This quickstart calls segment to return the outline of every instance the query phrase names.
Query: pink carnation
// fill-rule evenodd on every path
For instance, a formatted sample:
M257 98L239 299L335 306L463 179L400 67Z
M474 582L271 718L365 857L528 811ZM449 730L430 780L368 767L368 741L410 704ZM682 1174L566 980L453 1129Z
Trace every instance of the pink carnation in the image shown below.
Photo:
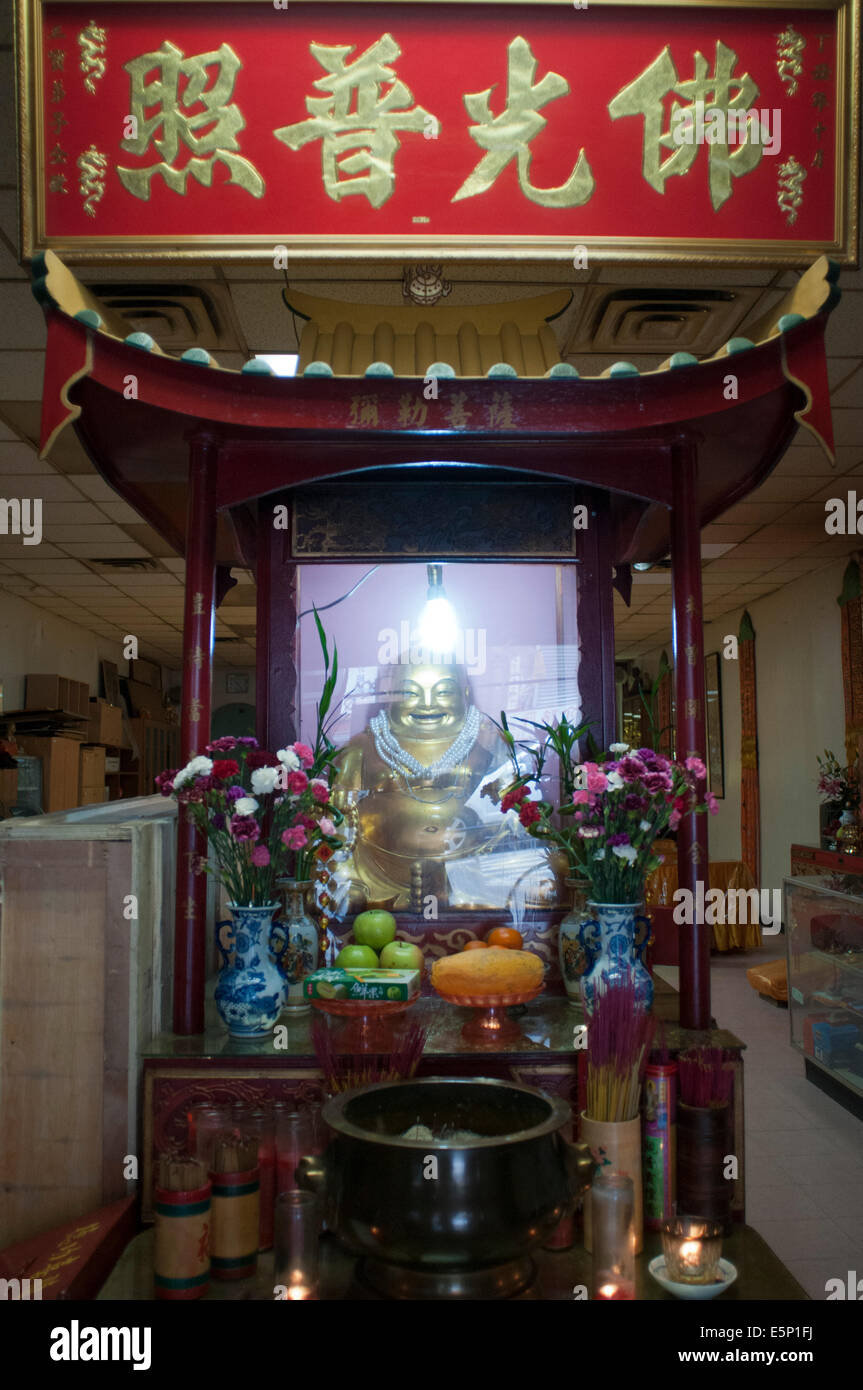
M257 845L251 855L251 862L256 867L267 867L270 863L270 856L269 851L265 845Z
M673 831L677 829L681 819L681 813L676 809L672 811L669 821L669 829Z
M287 782L287 789L294 795L300 795L308 786L309 780L305 772L298 770L288 773Z
M600 792L606 790L607 784L607 776L597 768L595 768L587 772L587 787L589 792Z
M587 804L589 801L589 792L586 790L579 790L574 792L572 799L573 804Z
M317 802L321 804L326 804L329 799L329 788L326 782L322 779L315 779L311 781L310 786L312 795Z
M285 830L282 834L282 840L287 848L297 850L304 848L308 844L306 829L301 826L294 826Z
M306 744L300 742L296 742L291 746L293 751L297 756L305 767L313 766L314 758L313 750Z
M702 760L694 756L686 758L684 766L687 770L692 772L700 779L706 778L707 770Z
M327 817L322 817L319 823L320 829L323 835L327 836L331 836L335 834L335 826L333 821Z

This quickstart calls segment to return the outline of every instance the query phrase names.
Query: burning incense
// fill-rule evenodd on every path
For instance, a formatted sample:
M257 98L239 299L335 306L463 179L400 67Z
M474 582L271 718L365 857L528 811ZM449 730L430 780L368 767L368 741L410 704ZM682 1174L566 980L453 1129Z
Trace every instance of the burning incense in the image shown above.
M680 1092L680 1098L684 1104L698 1108L718 1107L729 1103L732 1095L734 1075L732 1062L733 1054L728 1054L720 1048L700 1047L681 1053L678 1059Z
M587 1116L594 1120L606 1122L634 1119L639 1111L641 1079L646 1062L654 1029L654 1019L638 1007L634 984L626 983L597 993L595 1006L588 1030L587 1081Z
M416 1024L411 1024L390 1054L358 1054L338 1053L334 1048L332 1031L323 1020L315 1019L312 1023L312 1038L317 1059L324 1076L327 1091L332 1094L371 1084L408 1079L415 1074L424 1049L428 1030Z

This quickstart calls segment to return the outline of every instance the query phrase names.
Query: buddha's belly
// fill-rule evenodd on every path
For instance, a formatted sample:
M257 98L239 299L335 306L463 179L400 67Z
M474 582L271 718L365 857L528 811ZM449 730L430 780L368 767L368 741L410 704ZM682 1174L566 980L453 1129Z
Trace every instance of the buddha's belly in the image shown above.
M405 795L388 792L373 793L361 802L358 827L360 841L376 851L413 861L429 858L440 858L468 852L477 844L477 833L482 831L473 812L467 809L461 795L455 795L447 800L423 803Z

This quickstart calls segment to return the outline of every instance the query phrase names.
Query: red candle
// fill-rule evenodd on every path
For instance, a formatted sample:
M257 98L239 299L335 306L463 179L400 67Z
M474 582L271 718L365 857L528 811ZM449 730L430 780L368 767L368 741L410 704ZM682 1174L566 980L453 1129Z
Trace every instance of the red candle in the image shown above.
M597 1282L595 1298L602 1301L635 1301L635 1291L634 1284L619 1279L612 1274L606 1277L600 1276Z

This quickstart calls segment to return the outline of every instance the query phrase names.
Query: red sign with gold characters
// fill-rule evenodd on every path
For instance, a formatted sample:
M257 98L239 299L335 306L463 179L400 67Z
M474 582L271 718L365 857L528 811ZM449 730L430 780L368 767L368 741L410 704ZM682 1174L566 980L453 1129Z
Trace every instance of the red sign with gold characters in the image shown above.
M722 5L576 3L335 3L329 0L97 3L21 1L19 62L26 255L48 247L82 260L265 257L281 246L296 257L442 255L575 259L586 251L604 258L798 264L825 250L843 261L855 261L859 114L856 60L860 0L788 9L744 0Z

